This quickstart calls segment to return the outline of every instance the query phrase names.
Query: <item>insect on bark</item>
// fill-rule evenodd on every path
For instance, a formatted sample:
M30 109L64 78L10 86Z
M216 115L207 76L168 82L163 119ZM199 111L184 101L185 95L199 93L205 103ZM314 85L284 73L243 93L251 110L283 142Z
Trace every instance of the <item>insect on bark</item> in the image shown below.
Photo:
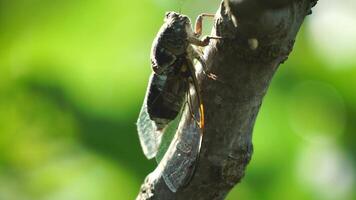
M153 71L151 75L143 105L141 109L137 123L137 127L141 145L145 156L150 159L155 157L161 142L162 136L170 122L172 122L180 113L185 102L190 102L190 85L194 86L199 109L199 120L195 120L198 124L201 136L202 136L204 128L204 108L195 71L194 60L200 62L203 68L203 72L213 80L215 75L205 73L206 66L202 53L196 46L208 46L210 39L220 39L220 37L214 36L206 36L202 39L199 39L202 33L202 21L204 17L215 17L211 14L202 14L197 18L194 32L190 20L187 16L174 12L167 12L164 19L164 23L161 27L153 42L151 52L151 66ZM164 179L171 190L175 192L182 184L167 183L168 179ZM199 153L199 148L196 155L189 153L190 156L194 156L194 158L186 158L189 160L195 160ZM192 119L195 116L192 112ZM183 173L187 175L192 173ZM166 173L167 177L171 175Z

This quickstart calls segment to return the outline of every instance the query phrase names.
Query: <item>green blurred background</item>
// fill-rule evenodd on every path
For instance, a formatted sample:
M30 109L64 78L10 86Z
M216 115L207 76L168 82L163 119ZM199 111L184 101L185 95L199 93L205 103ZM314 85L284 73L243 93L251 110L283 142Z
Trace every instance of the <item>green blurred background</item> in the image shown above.
M179 10L193 18L201 12L215 12L219 4L219 0L142 0L138 1L104 0L0 0L0 200L119 200L134 199L144 178L155 166L154 161L147 161L140 148L135 126L135 122L143 99L150 70L149 56L151 43L162 22L166 10ZM243 182L231 192L227 199L263 200L267 199L344 200L356 199L355 165L356 155L355 134L356 126L356 4L353 0L320 0L313 14L307 18L297 38L295 47L288 61L280 67L265 98L254 129L254 154Z

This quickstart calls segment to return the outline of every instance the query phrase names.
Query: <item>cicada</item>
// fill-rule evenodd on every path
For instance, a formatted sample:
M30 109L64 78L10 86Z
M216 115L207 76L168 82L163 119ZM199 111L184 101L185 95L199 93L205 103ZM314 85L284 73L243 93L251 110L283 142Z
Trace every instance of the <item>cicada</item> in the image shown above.
M177 118L189 96L190 86L194 87L197 98L199 114L195 120L200 130L200 135L203 136L204 126L204 107L195 70L194 61L197 60L201 65L205 74L214 79L214 75L205 72L206 68L202 52L198 47L208 46L210 39L220 39L220 37L214 36L207 36L202 39L199 39L202 33L202 21L204 17L215 17L211 14L202 14L197 18L194 31L193 31L190 19L186 16L176 12L167 12L164 19L164 22L154 40L151 49L151 66L153 71L150 77L145 99L138 118L137 127L141 145L145 156L150 159L155 157L161 143L162 137L170 123ZM176 185L169 188L174 192L180 184L171 184L166 181L167 185ZM196 154L189 154L189 156L197 157L199 153L199 149ZM196 158L189 158L190 161ZM192 114L193 118L197 115Z

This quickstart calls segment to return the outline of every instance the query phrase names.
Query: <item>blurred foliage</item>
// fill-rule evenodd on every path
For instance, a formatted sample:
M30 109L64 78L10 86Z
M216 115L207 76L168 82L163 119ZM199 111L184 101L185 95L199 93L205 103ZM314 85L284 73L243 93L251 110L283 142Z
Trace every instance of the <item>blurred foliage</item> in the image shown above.
M151 42L162 22L166 10L180 10L193 18L201 12L215 12L219 2L211 0L144 0L138 1L104 0L0 0L0 200L62 200L134 199L144 178L155 166L154 161L147 161L141 151L135 127L135 122L144 96L150 68L149 54ZM320 1L312 15L308 17L298 36L295 47L288 61L278 70L263 104L254 129L254 155L242 183L229 194L228 199L288 199L347 200L356 199L355 186L355 169L356 149L355 140L356 122L356 61L355 56L356 16L349 8L355 8L355 3L349 0L344 2L344 6L334 6L331 1ZM347 19L347 25L337 31L333 26L340 26L340 22L332 19ZM326 10L333 18L329 19Z

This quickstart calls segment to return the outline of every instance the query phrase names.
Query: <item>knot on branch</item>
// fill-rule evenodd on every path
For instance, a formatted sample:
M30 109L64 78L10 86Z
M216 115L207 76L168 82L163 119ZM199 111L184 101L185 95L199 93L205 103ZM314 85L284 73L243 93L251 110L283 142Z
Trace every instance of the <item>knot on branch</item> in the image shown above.
M253 151L252 144L248 144L245 148L240 148L239 151L235 152L234 154L230 154L227 158L227 159L223 161L222 168L222 176L224 180L227 185L232 187L239 182L243 177L245 173L245 169L251 159Z

